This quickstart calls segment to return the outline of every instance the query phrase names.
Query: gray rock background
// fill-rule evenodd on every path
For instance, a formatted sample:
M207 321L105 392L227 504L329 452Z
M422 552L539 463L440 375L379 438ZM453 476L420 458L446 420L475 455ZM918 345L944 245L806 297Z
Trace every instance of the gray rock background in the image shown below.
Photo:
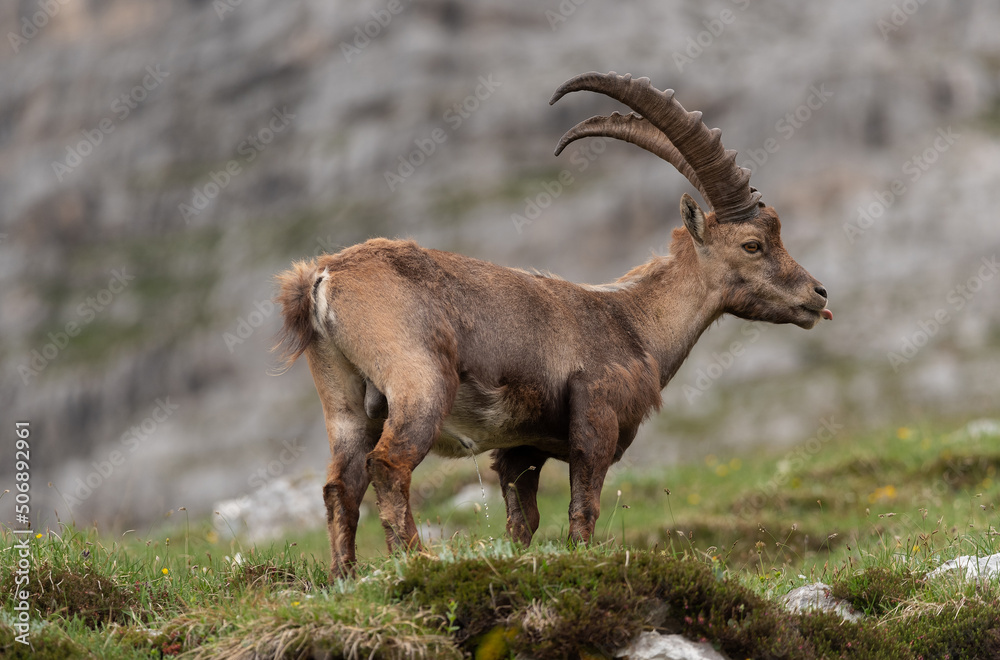
M548 107L554 87L579 72L613 70L647 76L723 130L724 143L754 165L754 184L781 213L789 252L827 285L836 319L809 332L726 319L706 334L665 393L665 405L627 456L648 465L712 451L721 455L804 442L826 421L849 429L995 413L1000 366L1000 277L982 264L1000 253L1000 6L988 0L795 2L719 1L401 2L391 15L388 2L127 2L123 0L24 0L0 6L0 407L8 448L15 420L31 420L35 514L119 527L143 524L178 506L207 515L212 501L254 493L279 476L323 471L327 450L318 401L304 364L277 378L268 349L278 322L270 277L294 260L377 236L412 236L425 245L590 282L611 280L666 246L686 182L672 168L629 144L578 143L557 159L551 151L562 132L588 115L617 108L608 98L576 94ZM574 180L520 233L512 220L565 169ZM385 177L437 129L447 138L392 191ZM282 131L260 134L277 111L289 118ZM0 460L0 481L13 484L13 457ZM185 218L180 204L206 206ZM269 141L259 149L246 141L251 134Z

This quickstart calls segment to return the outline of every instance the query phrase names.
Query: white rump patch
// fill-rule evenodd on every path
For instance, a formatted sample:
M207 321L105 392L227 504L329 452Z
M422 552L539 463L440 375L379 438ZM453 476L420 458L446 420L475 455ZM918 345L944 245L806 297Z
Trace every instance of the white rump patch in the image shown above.
M313 323L314 327L322 336L327 337L327 331L326 322L335 323L335 317L333 313L329 308L328 296L329 276L327 269L324 270L317 279L313 286L312 296L313 308Z

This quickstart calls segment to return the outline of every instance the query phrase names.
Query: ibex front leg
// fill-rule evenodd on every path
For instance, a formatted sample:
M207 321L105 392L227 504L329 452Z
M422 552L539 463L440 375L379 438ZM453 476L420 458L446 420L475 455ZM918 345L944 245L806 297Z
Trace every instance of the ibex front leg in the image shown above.
M619 433L616 413L589 390L594 386L582 384L574 387L571 399L570 443L569 462L571 496L569 510L569 540L574 543L587 543L591 540L600 510L600 497L605 477L613 461Z
M443 419L451 409L458 383L458 373L454 373L416 382L409 387L401 387L398 395L393 387L386 392L389 413L380 439L374 450L368 454L366 464L368 473L376 492L380 518L385 531L389 551L416 549L421 547L409 500L412 471L425 458L438 435Z

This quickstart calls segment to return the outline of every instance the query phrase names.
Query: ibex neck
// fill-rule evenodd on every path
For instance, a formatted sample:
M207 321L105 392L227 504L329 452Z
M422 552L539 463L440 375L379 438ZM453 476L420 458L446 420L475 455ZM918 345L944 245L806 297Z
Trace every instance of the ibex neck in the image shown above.
M704 331L722 315L721 292L709 286L702 275L690 238L685 235L688 245L679 244L675 237L669 257L656 259L634 270L622 279L632 279L634 285L628 289L636 304L644 313L643 336L648 349L659 362L661 389L672 378Z

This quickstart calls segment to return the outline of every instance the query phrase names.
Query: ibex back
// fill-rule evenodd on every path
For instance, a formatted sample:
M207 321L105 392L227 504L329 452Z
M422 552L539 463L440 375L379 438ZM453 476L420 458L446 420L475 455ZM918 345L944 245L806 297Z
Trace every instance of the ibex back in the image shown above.
M642 420L661 404L660 394L705 329L723 314L810 329L821 318L831 319L825 288L789 256L781 242L778 216L749 184L749 172L735 165L735 152L722 149L719 129L708 130L698 112L686 112L668 91L655 90L646 79L591 73L572 78L557 91L551 102L574 90L597 91L619 100L639 114L592 117L564 135L555 153L582 136L606 136L629 141L662 157L683 173L713 209L707 215L687 193L680 201L683 228L674 229L669 254L637 267L610 285L582 285L418 246L414 242L377 239L295 265L279 277L284 323L281 337L289 364L305 353L322 404L332 455L324 491L335 576L353 571L359 506L369 483L373 484L389 550L420 547L409 500L411 473L430 451L457 458L490 450L504 491L509 535L527 545L539 524L536 494L541 466L550 457L568 462L570 471L569 535L572 541L588 542L599 514L599 496L608 469L630 445Z

